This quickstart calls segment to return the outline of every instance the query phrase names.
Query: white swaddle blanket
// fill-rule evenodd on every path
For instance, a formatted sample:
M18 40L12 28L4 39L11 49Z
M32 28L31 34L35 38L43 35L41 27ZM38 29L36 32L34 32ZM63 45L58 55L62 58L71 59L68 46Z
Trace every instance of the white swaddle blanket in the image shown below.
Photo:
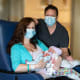
M80 65L80 61L78 60L69 61L64 59L63 61L62 59L61 67L70 68L72 68L78 65Z

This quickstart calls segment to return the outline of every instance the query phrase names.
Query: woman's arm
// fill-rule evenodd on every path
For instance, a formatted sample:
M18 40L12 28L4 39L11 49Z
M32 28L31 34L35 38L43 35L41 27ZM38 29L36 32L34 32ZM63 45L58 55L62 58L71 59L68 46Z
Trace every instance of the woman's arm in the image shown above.
M13 47L12 45L11 52L11 57L12 67L15 72L27 72L29 68L29 70L30 70L39 68L37 69L41 68L45 68L43 67L47 64L42 60L37 64L37 62L35 65L31 64L33 65L28 65L25 63L24 65L21 61L21 55L22 53L20 51L21 46L20 48L19 45L14 45Z
M31 64L29 64L29 66L27 64L20 64L15 71L15 72L27 72L31 70ZM33 65L33 68L36 69L36 65ZM28 67L29 67L29 68ZM28 70L29 69L29 70Z
M31 70L35 70L35 69L41 69L41 68L44 68L46 64L47 63L42 60L38 64L30 64L28 65L28 64L21 64L16 69L15 72L27 72L28 70L29 69L30 72ZM29 68L28 68L29 67Z
M15 72L27 72L28 71L27 68L27 64L21 64L16 68Z

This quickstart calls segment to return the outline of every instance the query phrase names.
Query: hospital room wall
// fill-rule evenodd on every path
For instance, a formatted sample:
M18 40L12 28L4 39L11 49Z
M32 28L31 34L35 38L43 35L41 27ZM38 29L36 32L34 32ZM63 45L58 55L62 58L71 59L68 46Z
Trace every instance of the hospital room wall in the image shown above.
M71 35L72 33L71 38L71 44L72 54L75 59L79 59L80 61L80 0L73 0L73 1L72 5L73 3L72 8L72 26Z

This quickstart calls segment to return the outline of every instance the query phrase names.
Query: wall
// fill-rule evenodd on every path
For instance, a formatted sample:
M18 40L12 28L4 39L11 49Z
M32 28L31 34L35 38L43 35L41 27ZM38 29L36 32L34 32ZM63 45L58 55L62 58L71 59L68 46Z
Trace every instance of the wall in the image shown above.
M72 17L72 31L71 42L72 54L75 59L79 59L80 61L80 0L73 0L73 6L72 11L73 9L72 14L73 12Z
M44 8L47 6L41 3L43 1L41 0L24 0L24 16L29 16L37 18L44 18ZM66 2L63 1L65 0L53 0L52 4L58 7L59 11L59 16L58 20L61 22L65 24L65 23L70 24L71 22L71 0L66 0ZM47 1L48 0L46 0L46 1Z

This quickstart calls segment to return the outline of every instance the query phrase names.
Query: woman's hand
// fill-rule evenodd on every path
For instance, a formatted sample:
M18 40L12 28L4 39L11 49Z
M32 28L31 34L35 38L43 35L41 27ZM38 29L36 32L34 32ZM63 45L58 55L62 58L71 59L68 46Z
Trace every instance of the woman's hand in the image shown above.
M44 68L46 65L46 61L45 63L43 59L41 60L40 60L38 64L35 65L35 68Z

